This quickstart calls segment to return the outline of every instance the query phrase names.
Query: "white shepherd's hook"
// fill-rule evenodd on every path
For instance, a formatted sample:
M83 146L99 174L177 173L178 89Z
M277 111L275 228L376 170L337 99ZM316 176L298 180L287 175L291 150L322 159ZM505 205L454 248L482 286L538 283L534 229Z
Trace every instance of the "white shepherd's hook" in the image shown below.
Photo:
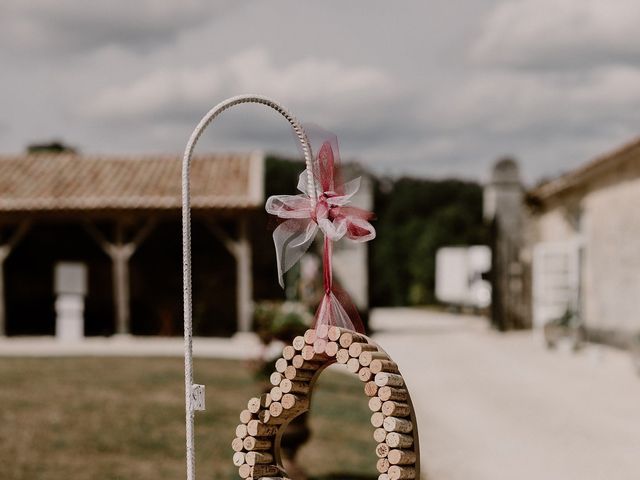
M312 153L306 133L294 116L278 103L263 96L247 94L233 97L226 100L213 107L201 120L192 133L184 152L182 168L182 228L183 250L183 287L184 331L185 389L186 427L187 480L195 480L194 413L197 408L194 396L204 395L199 386L195 387L193 383L192 340L192 281L191 248L190 182L190 166L191 158L197 142L206 128L219 114L233 106L246 103L255 103L265 105L275 110L287 119L301 144L307 170L308 189L313 207L316 201L315 186L312 173Z

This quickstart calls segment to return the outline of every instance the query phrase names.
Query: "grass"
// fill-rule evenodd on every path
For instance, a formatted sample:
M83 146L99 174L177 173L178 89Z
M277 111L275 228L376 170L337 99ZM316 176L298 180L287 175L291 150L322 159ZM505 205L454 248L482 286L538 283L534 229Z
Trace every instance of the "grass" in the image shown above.
M85 358L26 359L2 358L0 362L0 479L5 480L114 480L177 479L185 477L184 445L183 368L181 359ZM361 384L355 377L329 371L322 375L314 393L311 418L312 438L300 451L298 461L313 478L376 477L374 444L366 401ZM232 451L230 447L240 412L250 397L260 393L261 386L244 363L218 360L197 360L195 364L196 381L207 385L207 411L196 413L197 476L214 480L239 478L231 461Z

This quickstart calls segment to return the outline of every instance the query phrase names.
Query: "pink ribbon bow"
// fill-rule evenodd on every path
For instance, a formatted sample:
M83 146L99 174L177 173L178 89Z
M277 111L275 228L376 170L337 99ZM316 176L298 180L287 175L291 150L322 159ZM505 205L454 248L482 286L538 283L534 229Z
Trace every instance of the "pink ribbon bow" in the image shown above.
M281 195L271 196L266 203L267 212L285 220L272 232L276 250L279 284L284 287L283 274L293 266L310 247L319 229L324 235L323 269L325 294L316 314L316 326L320 324L334 325L357 330L342 304L348 304L347 309L352 310L349 299L338 291L341 301L337 298L332 278L331 257L332 243L345 237L356 242L365 242L375 238L376 233L374 228L369 222L373 215L365 210L348 205L360 186L360 177L341 185L336 181L337 173L336 161L338 157L337 142L324 141L314 163L313 173L317 195L315 209L312 205L310 194L307 190L307 170L300 175L297 188L303 194L295 195Z

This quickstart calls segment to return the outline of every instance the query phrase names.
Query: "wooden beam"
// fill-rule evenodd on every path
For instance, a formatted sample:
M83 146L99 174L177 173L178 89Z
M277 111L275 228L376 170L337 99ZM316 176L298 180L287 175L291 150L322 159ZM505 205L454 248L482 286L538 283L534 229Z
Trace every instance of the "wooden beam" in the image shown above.
M130 334L130 274L129 265L130 259L142 243L149 235L157 223L155 217L150 217L144 225L134 235L132 241L126 241L125 234L125 224L121 221L117 222L115 226L114 242L109 241L91 222L85 222L85 226L88 232L112 260L112 275L114 295L114 302L116 334L125 335Z
M6 335L6 304L4 280L4 263L17 244L27 233L31 225L31 221L27 220L20 223L15 231L4 244L0 244L0 336Z

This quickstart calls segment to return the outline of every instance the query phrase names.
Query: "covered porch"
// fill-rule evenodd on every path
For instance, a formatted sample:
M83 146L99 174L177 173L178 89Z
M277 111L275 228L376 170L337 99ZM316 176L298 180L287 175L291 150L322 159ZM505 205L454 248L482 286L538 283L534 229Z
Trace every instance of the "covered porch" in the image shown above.
M177 156L103 157L68 154L37 154L0 157L0 335L41 335L55 333L53 272L57 262L70 261L86 264L88 271L88 291L85 304L85 332L89 335L176 335L181 333L181 309L180 180L181 158ZM202 334L216 335L250 331L253 299L251 224L264 202L264 156L260 153L195 156L192 165L193 242L195 311L196 329L199 320ZM230 315L234 316L234 325L228 325ZM218 328L222 320L226 328Z

